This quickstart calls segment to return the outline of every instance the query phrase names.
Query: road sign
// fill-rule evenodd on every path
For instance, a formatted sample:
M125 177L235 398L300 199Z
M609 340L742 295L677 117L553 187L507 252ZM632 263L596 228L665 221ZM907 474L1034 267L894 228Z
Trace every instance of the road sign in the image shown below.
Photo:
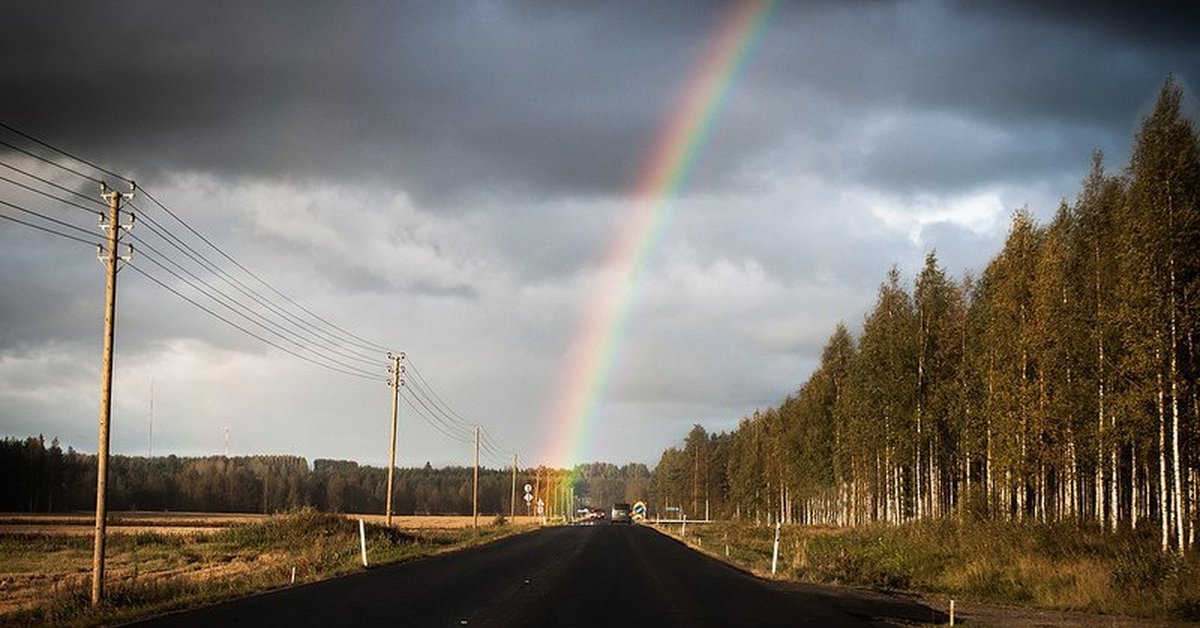
M544 505L541 500L539 500L537 506L536 510L538 515L543 515L545 511L544 506Z
M524 500L527 504L533 500L532 494L528 493L527 492L524 496Z
M530 484L529 485L528 483L524 485L524 492L527 494L531 493L533 488Z
M539 498L536 503L539 508L543 508L545 504L544 500L543 500Z
M637 501L633 506L632 511L633 518L640 520L644 519L646 516L646 504L641 501Z

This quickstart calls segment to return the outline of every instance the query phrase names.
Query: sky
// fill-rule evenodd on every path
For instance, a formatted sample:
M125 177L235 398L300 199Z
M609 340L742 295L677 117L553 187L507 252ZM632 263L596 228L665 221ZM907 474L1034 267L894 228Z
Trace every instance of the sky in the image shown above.
M1200 51L1187 3L875 1L777 3L751 47L678 194L642 274L586 439L567 455L544 445L562 418L554 410L585 319L613 270L605 256L628 223L633 188L714 35L736 8L732 2L488 0L341 2L16 2L7 3L7 33L0 40L0 121L136 182L234 259L306 309L370 342L404 352L457 419L485 426L485 466L575 463L586 460L654 463L696 423L711 431L729 430L755 409L776 405L807 378L838 321L857 332L889 267L896 264L909 282L930 250L955 277L980 270L1001 246L1013 210L1024 207L1043 221L1076 196L1094 150L1102 150L1110 170L1124 169L1136 129L1169 74L1184 88L1186 112L1196 120ZM131 455L287 454L387 465L391 397L382 350L371 381L316 367L225 324L129 269L119 273L112 429L112 452ZM96 451L105 275L92 247L0 220L0 436L56 438L82 452ZM470 464L473 450L463 432L438 426L402 403L396 464ZM95 218L0 181L0 199L97 232ZM89 196L99 195L93 183L0 145L0 161ZM184 238L191 235L137 195L134 206ZM134 265L197 297L135 250ZM41 154L47 150L2 130L0 140ZM145 223L131 232L149 238Z

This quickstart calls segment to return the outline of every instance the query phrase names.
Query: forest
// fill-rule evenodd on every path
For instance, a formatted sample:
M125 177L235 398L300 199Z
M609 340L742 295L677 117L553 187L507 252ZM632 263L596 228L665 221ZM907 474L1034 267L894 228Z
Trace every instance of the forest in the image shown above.
M654 474L654 499L683 504L691 513L701 513L706 504L724 516L757 521L848 526L942 518L965 518L1026 522L1074 521L1111 530L1153 528L1164 552L1183 552L1194 546L1200 500L1200 224L1200 158L1195 125L1183 113L1184 94L1170 78L1136 134L1128 167L1119 173L1106 171L1102 155L1096 152L1074 203L1063 202L1048 224L1037 224L1027 210L1016 210L1004 245L978 276L950 277L931 251L910 290L895 267L888 272L857 336L843 323L834 329L811 376L780 404L743 417L734 432L710 435L697 425L681 447L665 450Z

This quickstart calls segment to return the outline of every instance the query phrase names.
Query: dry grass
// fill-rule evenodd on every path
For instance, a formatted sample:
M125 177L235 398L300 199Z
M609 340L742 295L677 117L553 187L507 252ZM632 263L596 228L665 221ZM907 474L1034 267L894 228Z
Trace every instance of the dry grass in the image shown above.
M111 512L108 517L107 531L115 535L148 533L181 534L194 534L264 520L268 515L240 513L199 513L183 512L177 513ZM41 534L91 536L94 532L94 518L93 514L80 513L76 514L0 514L0 534Z
M127 621L147 615L290 585L293 567L297 583L316 581L360 569L357 516L301 512L278 516L170 514L129 518L138 522L154 521L150 525L118 527L109 542L106 565L107 609L97 613L88 607L92 546L90 521L84 534L78 534L79 522L40 518L31 525L25 517L5 517L0 524L0 625L60 624L71 625L97 625ZM480 518L481 530L470 529L472 517L394 518L392 528L367 524L368 557L372 565L380 565L471 546L524 530L528 526L496 525L495 517ZM14 531L32 525L35 532ZM168 522L190 524L171 527ZM195 528L196 521L207 527Z
M1136 533L1109 534L1100 530L1068 525L1023 525L989 522L959 525L952 522L931 522L915 524L848 529L783 526L778 577L817 583L844 584L903 590L996 604L1016 604L1046 609L1194 620L1200 616L1200 554L1193 552L1185 557L1161 554L1152 535ZM769 578L774 526L720 523L687 528L687 543ZM669 526L668 532L678 536L680 526Z

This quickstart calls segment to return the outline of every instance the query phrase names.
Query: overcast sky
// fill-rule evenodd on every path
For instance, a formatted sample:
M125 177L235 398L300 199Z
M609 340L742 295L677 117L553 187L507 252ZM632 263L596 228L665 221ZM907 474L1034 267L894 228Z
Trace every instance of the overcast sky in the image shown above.
M694 0L585 2L549 0L321 3L165 2L34 2L7 2L5 36L0 39L0 120L133 179L275 288L339 326L409 354L427 380L465 421L483 423L498 447L534 465L575 332L599 282L640 167L729 4ZM1112 169L1125 167L1133 134L1169 73L1185 88L1187 113L1195 118L1200 49L1188 3L882 2L780 2L721 109L633 309L584 459L653 463L694 424L725 431L756 408L776 404L805 380L839 319L857 331L889 266L896 263L909 281L930 249L955 276L979 268L999 249L1013 209L1026 206L1042 220L1076 194L1093 150L1102 149ZM379 381L363 381L312 366L227 326L133 272L120 274L112 451L145 455L149 446L152 379L155 454L221 454L227 425L230 454L283 453L386 465L390 398L380 355ZM104 275L90 248L4 221L0 226L0 435L57 437L81 451L96 451ZM467 464L471 447L442 435L406 405L401 411L398 465ZM91 196L95 186L0 146L0 159ZM71 208L41 203L44 213L95 230L96 222ZM29 195L0 181L0 199L33 206ZM0 130L0 139L28 149L35 145Z

